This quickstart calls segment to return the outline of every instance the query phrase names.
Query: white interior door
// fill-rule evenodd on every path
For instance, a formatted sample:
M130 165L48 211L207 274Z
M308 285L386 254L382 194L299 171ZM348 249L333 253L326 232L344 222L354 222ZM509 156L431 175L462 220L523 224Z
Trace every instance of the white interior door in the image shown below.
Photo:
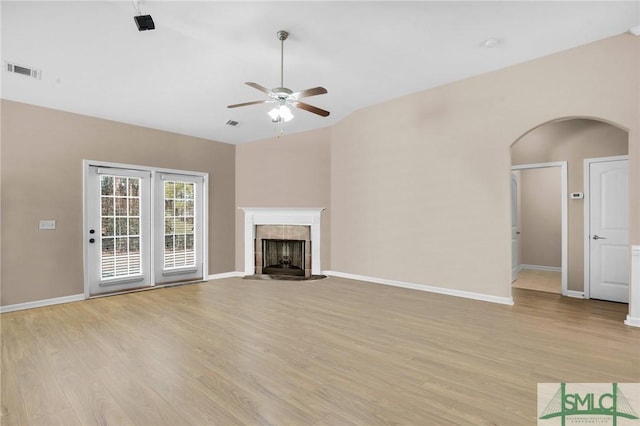
M203 279L203 196L204 179L200 176L160 173L154 184L155 198L155 239L159 245L155 253L155 282L159 284L187 281L191 281Z
M628 303L629 289L629 240L628 163L627 159L604 161L588 161L588 192L589 196L588 213L589 217L588 242L588 273L590 298Z
M518 193L518 185L517 176L512 172L511 183L511 210L512 228L511 235L512 269L512 283L516 280L518 275L520 262L519 261L519 233L518 229L519 225L518 220L517 197Z
M138 288L151 285L150 255L151 251L150 214L150 184L151 172L124 169L89 166L85 190L86 212L85 233L87 257L86 261L88 288L89 296Z

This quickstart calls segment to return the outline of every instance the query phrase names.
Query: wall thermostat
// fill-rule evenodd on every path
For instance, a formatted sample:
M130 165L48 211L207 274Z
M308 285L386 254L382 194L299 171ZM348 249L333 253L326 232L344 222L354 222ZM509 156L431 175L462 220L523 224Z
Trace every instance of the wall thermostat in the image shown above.
M572 193L571 194L571 199L583 199L584 197L584 193L580 192L574 192Z

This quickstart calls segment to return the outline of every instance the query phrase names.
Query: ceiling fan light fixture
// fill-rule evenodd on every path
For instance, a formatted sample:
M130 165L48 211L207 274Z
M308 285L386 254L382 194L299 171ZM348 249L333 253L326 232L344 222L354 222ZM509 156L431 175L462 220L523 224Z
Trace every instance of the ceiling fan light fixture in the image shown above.
M286 106L281 106L280 109L280 116L285 122L290 121L294 117L290 109Z
M268 114L274 122L278 121L279 117L279 107L276 107L269 111Z
M282 105L274 108L268 112L268 114L274 122L278 122L282 121L286 122L290 121L294 117L290 109L286 105Z

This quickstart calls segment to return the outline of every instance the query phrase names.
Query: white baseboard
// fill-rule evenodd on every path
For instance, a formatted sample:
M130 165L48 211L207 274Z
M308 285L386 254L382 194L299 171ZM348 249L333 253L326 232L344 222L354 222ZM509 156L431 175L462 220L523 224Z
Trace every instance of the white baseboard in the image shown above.
M562 271L562 268L560 267L547 266L539 265L521 264L519 267L520 269L539 270L545 271L560 272Z
M73 295L49 299L23 303L11 305L1 306L0 309L0 313L4 313L28 309L48 306L72 302L80 301L85 300L85 294L77 294Z
M640 318L635 318L628 315L627 315L626 319L624 322L625 325L636 327L640 327Z
M242 272L237 271L233 271L231 272L221 273L210 275L209 275L207 279L210 280L222 279L227 278L239 277L243 277L246 275Z
M508 305L514 305L512 297L501 297L484 294L452 289L405 282L365 276L334 271L322 271L326 275L349 279L372 282L372 283L381 284L429 292L477 300Z
M584 292L568 290L567 293L567 297L577 298L581 299L585 299L585 297Z

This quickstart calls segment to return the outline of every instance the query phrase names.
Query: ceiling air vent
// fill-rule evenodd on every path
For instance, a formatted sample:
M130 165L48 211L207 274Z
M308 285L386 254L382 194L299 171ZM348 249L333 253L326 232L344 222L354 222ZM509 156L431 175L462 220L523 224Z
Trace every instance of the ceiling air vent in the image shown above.
M238 122L233 120L229 120L225 123L228 125L232 126L236 126L240 123Z
M9 72L23 75L37 79L41 79L41 70L31 68L11 63L6 62L6 67L5 69Z

